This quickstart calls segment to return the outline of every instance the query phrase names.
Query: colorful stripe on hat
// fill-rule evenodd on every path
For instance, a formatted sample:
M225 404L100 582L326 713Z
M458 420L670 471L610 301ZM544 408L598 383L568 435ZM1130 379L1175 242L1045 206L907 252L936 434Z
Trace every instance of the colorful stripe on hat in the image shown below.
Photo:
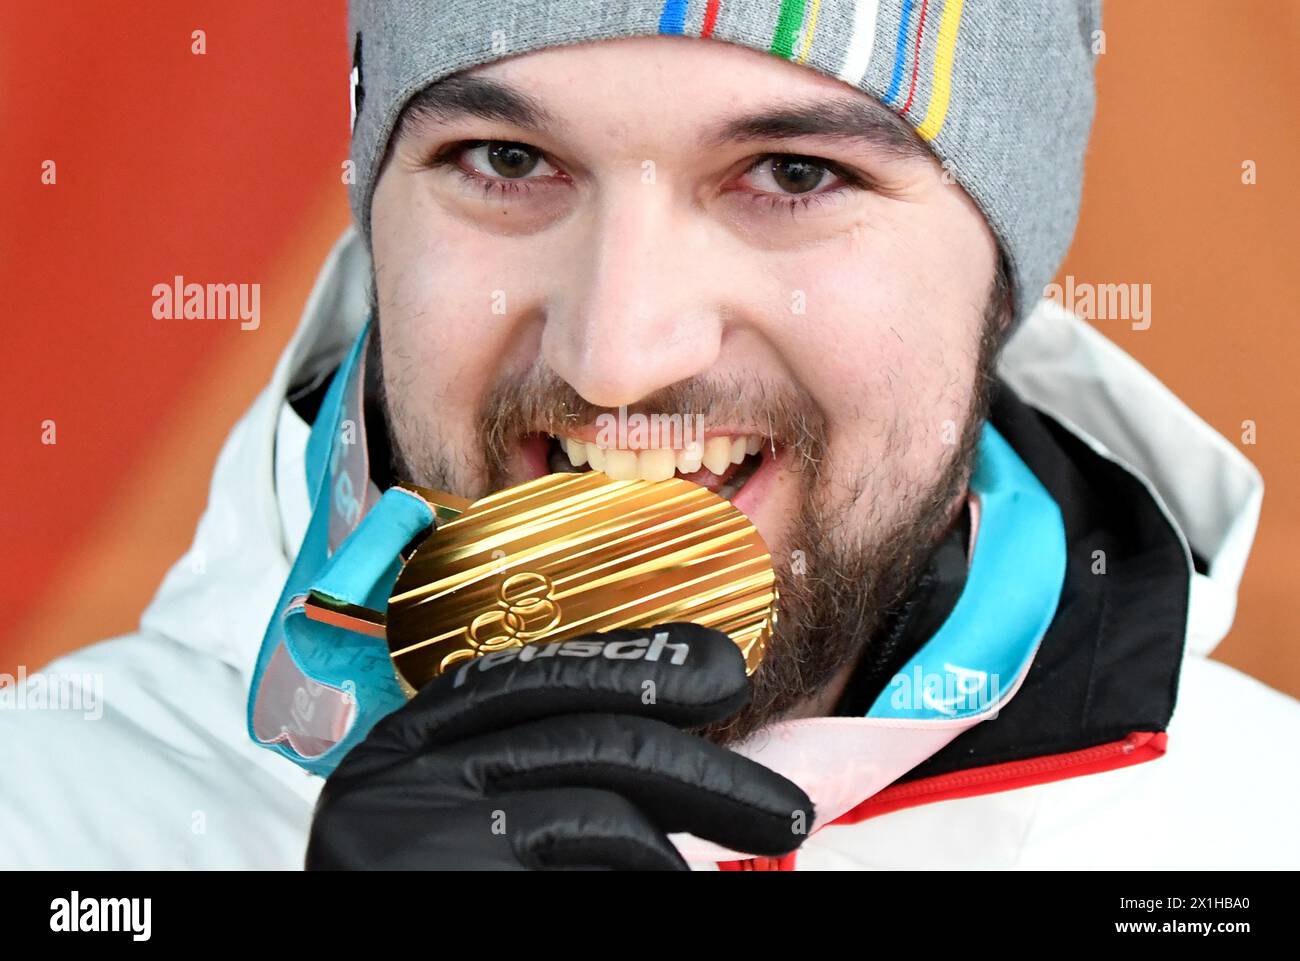
M925 118L916 129L919 136L928 142L933 140L942 127L949 107L954 56L964 0L947 0L941 19L936 50L930 100Z
M660 34L683 34L685 30L685 22L688 11L688 0L665 0L658 27ZM707 0L700 37L706 39L711 37L716 21L721 0Z
M781 0L772 42L769 51L785 59L792 59L794 42L802 24L806 0Z
M797 63L803 63L807 61L816 30L817 19L820 7L820 0L813 0L808 15L808 25L803 34L803 38L799 53L795 59Z
M956 47L964 0L944 0L935 45L929 102L922 122L914 129L923 140L932 141L941 131L949 108ZM914 37L910 30L915 0L904 0L896 40L889 86L882 101L905 115L911 110L918 86L929 0L920 0ZM799 63L807 63L815 36L821 0L780 0L769 51L777 56ZM865 77L873 51L880 0L859 0L854 5L853 25L838 78L856 87ZM684 34L690 0L664 0L659 23L660 34ZM699 36L712 37L722 0L708 0ZM909 46L912 50L911 74L905 101L899 106L903 76L906 72Z
M913 5L913 0L905 0L903 12L899 25L895 48L895 59L891 75L890 85L885 95L886 104L892 106L897 104L897 98L906 60L908 33Z
M914 48L911 80L907 99L900 109L902 113L906 114L910 108L914 97L919 70L921 50L928 5L928 0L922 0Z
M855 5L852 33L843 64L838 75L840 79L853 86L858 87L865 75L873 52L879 4L877 0L860 0Z
M721 0L708 0L702 27L701 32L701 37L706 39L712 36L714 26L716 22Z
M664 6L662 10L658 28L661 34L683 34L685 22L688 5L687 0L665 0Z

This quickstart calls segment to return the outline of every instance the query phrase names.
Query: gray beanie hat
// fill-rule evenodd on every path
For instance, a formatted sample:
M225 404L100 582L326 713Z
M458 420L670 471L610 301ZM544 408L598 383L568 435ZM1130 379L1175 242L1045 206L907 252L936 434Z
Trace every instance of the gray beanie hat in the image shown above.
M664 34L692 36L740 44L806 65L871 95L903 117L980 207L1010 264L1017 324L1034 308L1069 247L1078 215L1085 149L1094 111L1093 46L1100 28L1100 0L529 0L349 0L354 122L351 154L356 176L349 190L355 221L369 239L371 198L390 135L404 106L420 89L457 71L540 48L610 38Z

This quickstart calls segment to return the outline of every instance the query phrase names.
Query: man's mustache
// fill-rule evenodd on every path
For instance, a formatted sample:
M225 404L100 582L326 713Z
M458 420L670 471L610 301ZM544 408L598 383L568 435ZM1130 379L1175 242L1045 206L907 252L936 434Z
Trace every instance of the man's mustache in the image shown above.
M601 423L604 419L642 415L648 420L661 416L680 417L682 423L702 423L706 430L713 426L746 430L768 439L787 452L795 470L800 462L813 468L824 460L828 431L826 414L806 392L794 385L743 377L700 376L668 385L633 403L617 409L590 403L554 371L537 365L523 375L500 382L489 391L479 412L479 431L483 448L489 456L502 455L524 435L542 432L557 435L583 427Z

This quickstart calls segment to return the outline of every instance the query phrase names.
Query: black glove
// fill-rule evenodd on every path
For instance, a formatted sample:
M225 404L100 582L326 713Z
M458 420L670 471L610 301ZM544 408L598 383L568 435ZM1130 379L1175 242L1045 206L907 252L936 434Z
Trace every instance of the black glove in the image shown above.
M794 783L755 762L680 729L727 718L748 702L751 692L740 650L725 634L687 622L641 631L621 630L482 656L428 683L409 703L379 722L328 779L317 803L306 856L306 868L532 869L570 868L687 869L666 834L682 830L750 855L781 855L798 847L813 819L812 803Z

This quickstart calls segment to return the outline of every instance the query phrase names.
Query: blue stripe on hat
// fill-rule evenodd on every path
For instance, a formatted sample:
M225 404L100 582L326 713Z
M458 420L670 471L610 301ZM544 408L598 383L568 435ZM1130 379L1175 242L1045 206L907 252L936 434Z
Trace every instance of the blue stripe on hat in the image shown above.
M661 34L683 34L688 5L688 0L666 0L661 16L658 29Z

